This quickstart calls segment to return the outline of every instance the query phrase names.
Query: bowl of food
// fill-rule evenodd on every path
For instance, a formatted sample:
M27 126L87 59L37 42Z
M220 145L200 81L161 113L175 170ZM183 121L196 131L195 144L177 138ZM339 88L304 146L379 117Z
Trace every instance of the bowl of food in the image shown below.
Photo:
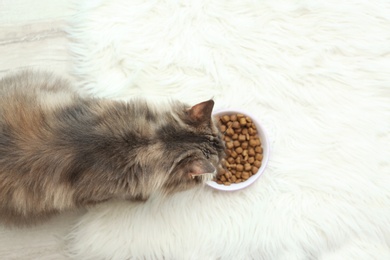
M211 187L218 190L231 191L243 189L254 183L263 173L267 165L269 157L269 142L265 131L256 116L249 112L238 109L225 109L214 112L213 116L217 121L222 134L226 149L226 156L222 161L216 177L212 180L205 183Z

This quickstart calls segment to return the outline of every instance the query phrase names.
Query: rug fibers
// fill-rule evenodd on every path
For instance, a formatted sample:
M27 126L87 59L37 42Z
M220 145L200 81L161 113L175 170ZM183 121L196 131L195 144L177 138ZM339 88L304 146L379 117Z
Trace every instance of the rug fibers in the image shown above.
M79 1L72 5L77 14L70 23L69 34L74 64L73 76L77 77L80 91L97 96L121 99L142 96L157 99L175 98L193 104L213 97L217 108L237 107L255 113L267 131L271 142L271 155L268 167L257 183L244 190L230 193L216 191L206 187L179 193L165 200L155 197L145 203L112 202L90 209L74 227L68 237L69 255L77 259L344 259L390 259L390 2L386 0L371 1L355 0L338 1L280 0L186 0L102 0L98 1Z

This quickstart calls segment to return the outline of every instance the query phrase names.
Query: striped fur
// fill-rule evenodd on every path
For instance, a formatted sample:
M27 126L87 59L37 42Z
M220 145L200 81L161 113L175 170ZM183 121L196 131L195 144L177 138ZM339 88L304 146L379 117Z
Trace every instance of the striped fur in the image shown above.
M193 175L214 172L223 154L223 143L211 115L214 102L210 100L191 107L185 104L175 101L168 106L157 107L143 100L135 100L126 102L83 97L72 91L69 83L52 75L43 73L25 72L4 78L0 82L0 220L6 223L23 225L34 223L59 212L98 203L114 198L134 200L146 200L154 192L168 194L203 184L210 174L193 177Z

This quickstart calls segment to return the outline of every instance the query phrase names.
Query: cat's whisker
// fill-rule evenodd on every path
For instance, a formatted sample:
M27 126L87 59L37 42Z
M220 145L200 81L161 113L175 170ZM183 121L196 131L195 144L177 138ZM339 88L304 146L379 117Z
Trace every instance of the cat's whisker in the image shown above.
M204 182L205 182L209 181L213 179L215 175L215 171L214 173L206 173L202 178Z
M191 179L195 179L196 176L197 178L197 176L201 178L203 182L206 182L212 180L215 176L216 172L213 172L211 173L194 174L190 174L191 178Z
M192 179L196 179L194 178L197 177L197 176L201 178L203 182L205 182L213 179L215 175L215 172L208 172L210 173L194 174L190 174L190 178Z

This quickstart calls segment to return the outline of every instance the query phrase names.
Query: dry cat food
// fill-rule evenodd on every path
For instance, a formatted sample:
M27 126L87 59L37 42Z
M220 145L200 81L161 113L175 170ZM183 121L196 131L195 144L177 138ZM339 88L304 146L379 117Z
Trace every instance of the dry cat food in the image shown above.
M261 141L258 135L256 127L251 118L242 114L227 114L219 117L219 126L223 136L226 146L226 158L222 160L221 170L219 170L215 180L218 184L229 185L236 183L244 182L253 175L257 173L261 165L263 157L263 151Z

